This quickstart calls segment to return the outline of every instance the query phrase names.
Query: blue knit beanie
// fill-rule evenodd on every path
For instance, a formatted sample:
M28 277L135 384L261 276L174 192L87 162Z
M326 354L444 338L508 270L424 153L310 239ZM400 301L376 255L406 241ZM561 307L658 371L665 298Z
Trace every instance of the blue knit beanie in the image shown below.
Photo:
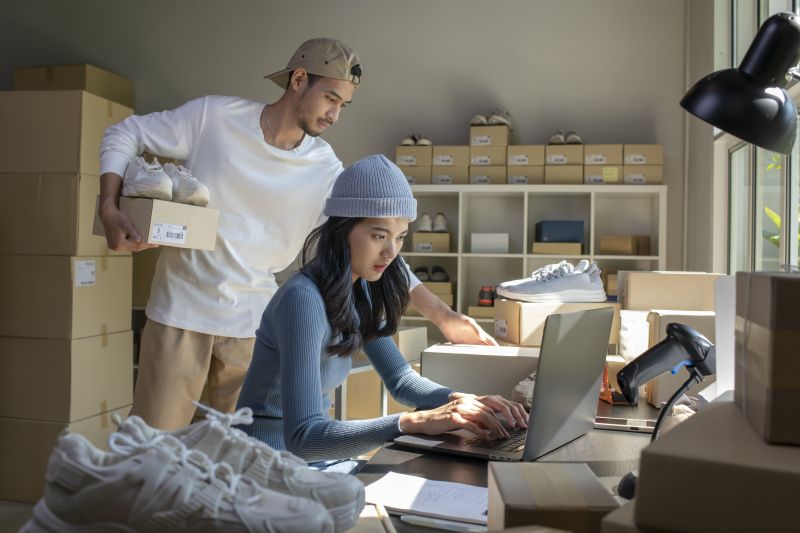
M379 154L365 157L343 171L338 177L333 187L331 197L327 199L324 214L328 216L356 218L407 218L413 221L416 217L416 203L406 178L400 169L383 155Z

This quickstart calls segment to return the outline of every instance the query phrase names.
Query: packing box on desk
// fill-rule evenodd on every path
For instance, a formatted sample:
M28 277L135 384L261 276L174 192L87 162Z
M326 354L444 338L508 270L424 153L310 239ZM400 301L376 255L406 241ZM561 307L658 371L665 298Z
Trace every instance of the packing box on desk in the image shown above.
M39 339L12 337L0 337L0 417L30 419L61 422L71 422L93 416L98 413L123 407L132 403L133 380L132 330L113 334L69 340Z
M535 242L557 242L561 243L566 242L579 243L583 241L584 235L584 222L580 220L543 220L535 223Z
M25 90L82 90L118 103L130 108L134 108L134 88L133 81L95 66L87 64L75 64L73 65L61 65L15 68L13 74L13 88L18 91Z
M650 235L600 235L596 253L604 255L650 255L651 252Z
M491 125L487 126L470 126L470 146L506 146L509 144L510 130L508 126L502 125Z
M455 283L450 281L444 282L426 281L422 281L423 285L431 292L435 294L455 294Z
M532 253L535 254L560 255L566 256L571 255L580 255L582 252L582 244L578 242L534 242L532 246Z
M584 158L583 163L586 165L623 165L623 144L588 144L584 146Z
M432 165L437 166L469 166L470 162L470 146L458 146L434 145L432 151Z
M654 309L691 310L710 311L715 310L715 282L719 275L712 273L655 271L618 271L618 290L623 309L648 311Z
M584 145L546 145L545 150L545 165L569 165L582 167L584 159Z
M494 166L506 165L506 146L470 146L470 166L481 166L496 165Z
M797 504L797 496L800 492L800 446L767 445L733 402L716 401L708 405L643 449L637 483L635 517L637 525L644 528L690 533L717 531L729 533L751 533L757 531L796 531L800 520L800 508ZM696 512L682 512L664 502L673 502L687 491L687 485L691 485L691 492L700 498Z
M618 184L622 182L623 166L595 165L585 165L583 174L584 178L583 182L586 184Z
M546 303L536 303L502 299L495 299L495 314L494 333L496 337L518 345L531 346L540 346L545 323L548 316L552 314L557 314L609 307L613 307L615 311L609 340L609 344L617 344L619 337L619 304L615 302L589 303L562 303L558 302Z
M537 166L528 166L516 165L507 167L507 180L508 184L540 184L544 183L544 177L545 167L541 165Z
M501 166L477 166L469 166L470 180L470 184L476 184L480 185L487 184L506 184L507 176L507 168L505 165Z
M659 184L663 183L663 167L660 165L626 165L622 167L623 183L631 185L642 185Z
M410 185L423 185L432 183L432 166L419 166L399 165L399 167L405 176Z
M136 229L146 243L183 248L206 250L214 250L216 242L219 211L210 208L154 199L119 197L119 208L130 217ZM95 217L94 230L95 234L105 235L99 217Z
M430 183L436 185L463 184L467 184L469 181L469 166L433 166L431 169L431 178Z
M0 336L60 339L70 339L88 337L130 330L131 325L132 261L131 256L119 257L89 257L0 255L0 326Z
M11 254L86 256L115 255L129 255L131 252L113 252L107 247L105 235L100 236L93 234L93 224L96 208L96 200L100 186L98 177L76 173L9 173L0 175L0 252Z
M507 166L543 166L545 163L545 149L544 145L509 145L507 148Z
M515 462L515 463L489 461L488 466L488 528L493 531L515 526L532 524L560 528L577 533L601 533L601 519L619 504L586 464L578 463Z
M426 232L415 232L412 236L412 252L450 253L450 233Z
M432 164L432 146L396 146L396 165L419 166L426 166L430 167Z
M78 173L100 176L99 154L102 138L106 128L119 122L133 113L132 109L84 91L1 91L0 99L0 171L13 173L32 172L58 173L63 172Z
M625 144L623 147L623 165L663 165L663 146L656 144Z
M125 406L118 409L98 414L72 423L56 422L11 418L0 418L0 461L0 472L4 472L0 479L0 499L35 503L43 495L47 463L58 437L65 429L83 436L99 448L107 449L108 436L117 429L111 418L116 413L124 419L130 410L130 406Z
M583 165L562 165L560 166L545 166L544 183L547 184L584 184Z
M797 308L800 301L800 275L776 273L740 273L736 273L736 299L735 400L757 433L767 442L800 445L800 351L800 322Z
M509 253L509 233L472 233L470 236L470 253L486 253L505 254Z

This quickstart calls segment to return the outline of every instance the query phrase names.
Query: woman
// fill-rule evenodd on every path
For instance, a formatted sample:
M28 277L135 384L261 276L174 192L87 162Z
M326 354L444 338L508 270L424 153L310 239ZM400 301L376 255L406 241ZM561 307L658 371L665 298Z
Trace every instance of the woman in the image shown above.
M309 461L349 458L373 449L403 433L437 434L462 427L480 436L509 436L495 413L500 413L515 426L526 427L527 417L521 405L496 396L479 397L454 391L419 376L406 362L390 338L395 332L408 301L408 273L402 262L396 260L408 231L409 222L416 218L416 202L401 170L381 154L360 160L339 175L323 213L330 218L307 238L304 248L302 269L281 286L266 308L257 333L253 359L243 385L238 407L252 407L255 421L242 429L276 449L287 449ZM351 356L363 348L393 398L418 408L415 412L357 421L336 421L328 416L332 392L345 381L351 366Z

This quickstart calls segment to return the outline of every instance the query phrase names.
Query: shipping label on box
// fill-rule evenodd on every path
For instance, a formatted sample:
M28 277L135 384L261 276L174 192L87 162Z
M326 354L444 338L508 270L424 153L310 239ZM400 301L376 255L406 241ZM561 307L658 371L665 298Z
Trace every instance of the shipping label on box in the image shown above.
M489 126L470 126L470 146L507 146L509 143L510 129L504 125L493 125Z
M470 149L470 165L505 165L506 157L506 146L472 146Z
M483 185L488 184L506 184L506 172L507 168L504 164L503 166L470 166L469 170L470 174L470 183L473 184Z
M510 184L540 184L544 183L544 178L545 166L527 166L519 165L517 166L509 166L507 170L508 176L506 181Z
M583 165L566 165L560 166L554 165L545 166L545 171L544 184L583 184Z
M435 185L466 184L469 182L469 166L433 166L431 170L431 183Z
M450 253L450 233L416 232L412 236L412 248L414 252L446 253Z
M586 165L584 168L584 183L589 184L621 184L623 171L621 166L595 165Z
M624 158L623 165L663 165L663 146L658 144L625 144L623 148Z
M584 159L584 149L583 145L546 145L545 152L545 165L583 165Z
M422 166L426 166L430 167L432 164L432 146L396 146L396 165Z
M83 90L111 101L116 102L130 108L134 108L134 87L132 81L121 76L89 64L77 64L73 65L59 65L15 68L13 74L14 91L43 90L51 91L58 90Z
M509 145L507 149L507 166L514 166L520 165L524 166L543 166L545 163L545 145Z
M660 165L625 165L623 168L623 181L625 184L640 185L661 184L663 181L663 167Z
M584 165L623 165L623 144L587 145L584 146Z
M423 185L432 183L432 166L418 166L398 165L401 170L406 177L407 180L410 185Z
M715 310L715 281L721 275L710 273L653 271L618 271L618 278L620 299L623 309L648 311L654 309L671 309L680 310L711 311Z
M456 166L465 167L469 166L470 152L470 146L460 146L434 145L432 152L432 165L437 166Z

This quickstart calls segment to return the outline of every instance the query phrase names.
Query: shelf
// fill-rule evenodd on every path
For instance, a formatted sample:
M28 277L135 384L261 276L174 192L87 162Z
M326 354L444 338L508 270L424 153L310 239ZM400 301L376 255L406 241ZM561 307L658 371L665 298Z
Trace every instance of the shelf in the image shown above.
M456 258L460 254L456 253L443 253L421 252L401 252L400 256L407 257L451 257Z
M515 258L520 259L524 258L524 254L504 254L482 253L464 253L460 256L467 258Z
M569 255L547 254L526 254L526 257L532 259L545 259L549 260L554 259L554 260L565 259L591 259L591 256L589 254L575 255Z
M631 260L636 261L643 260L654 261L659 260L659 256L648 256L626 255L595 255L591 257L594 260Z
M546 194L553 193L593 193L636 194L654 194L665 193L668 188L664 185L587 185L583 184L573 185L547 185L541 184L529 185L477 185L466 184L462 185L412 185L411 188L414 193L428 194L435 193L457 193L461 192L476 193L516 193L521 192L526 193L530 192Z

